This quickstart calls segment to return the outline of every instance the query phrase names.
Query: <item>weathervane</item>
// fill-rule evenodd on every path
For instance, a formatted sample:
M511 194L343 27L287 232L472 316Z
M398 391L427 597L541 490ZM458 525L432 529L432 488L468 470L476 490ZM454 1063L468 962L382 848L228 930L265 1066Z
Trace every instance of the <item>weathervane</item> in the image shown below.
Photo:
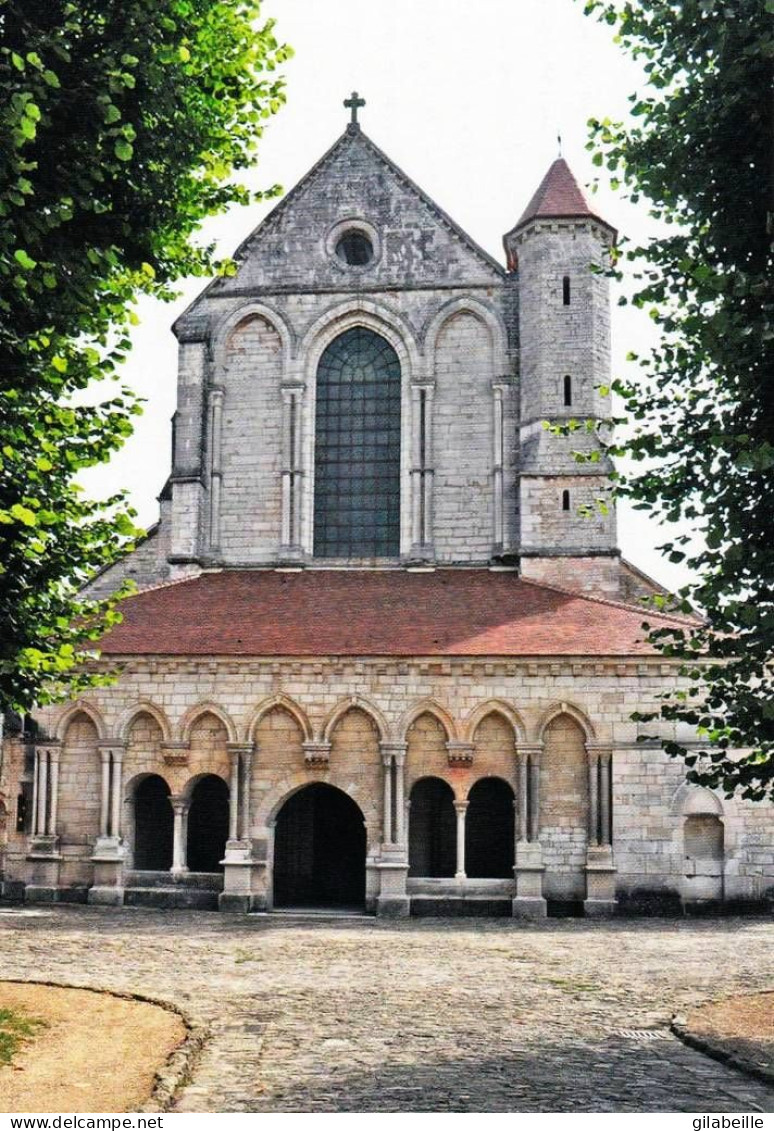
M351 109L351 125L358 126L358 109L366 105L365 99L361 98L357 91L353 91L351 97L345 100L343 104L346 108Z

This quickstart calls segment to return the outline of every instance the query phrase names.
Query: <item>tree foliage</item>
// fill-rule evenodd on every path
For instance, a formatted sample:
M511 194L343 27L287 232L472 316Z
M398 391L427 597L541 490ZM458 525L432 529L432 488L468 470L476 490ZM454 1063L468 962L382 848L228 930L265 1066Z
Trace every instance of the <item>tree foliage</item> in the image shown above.
M640 366L635 380L616 382L633 435L617 452L633 458L635 471L618 482L618 492L679 529L665 547L671 561L685 563L697 579L679 591L685 610L696 606L706 617L702 627L653 631L652 637L664 654L682 659L685 690L664 696L660 716L696 726L703 746L698 752L673 741L666 750L687 760L692 780L751 798L774 797L774 424L774 0L634 0L628 3L588 0L584 8L615 28L618 42L644 66L645 90L631 97L632 125L592 120L590 145L596 164L607 166L614 186L625 185L632 200L646 197L665 234L642 247L625 249L625 256L636 265L636 304L647 309L660 331L660 344L646 356L630 358ZM699 549L689 530L701 534Z
M193 239L206 217L254 198L233 176L255 162L255 147L266 121L284 102L283 81L273 73L291 52L274 38L271 20L259 27L260 0L0 0L0 708L24 709L60 691L65 679L71 692L97 678L84 666L87 645L118 617L113 602L92 602L77 596L85 581L125 550L137 533L123 495L96 503L85 498L74 480L82 469L106 461L131 432L132 415L140 410L130 390L115 383L101 398L93 396L94 381L115 379L129 348L134 302L140 294L170 299L175 279L232 268L213 262L213 249Z

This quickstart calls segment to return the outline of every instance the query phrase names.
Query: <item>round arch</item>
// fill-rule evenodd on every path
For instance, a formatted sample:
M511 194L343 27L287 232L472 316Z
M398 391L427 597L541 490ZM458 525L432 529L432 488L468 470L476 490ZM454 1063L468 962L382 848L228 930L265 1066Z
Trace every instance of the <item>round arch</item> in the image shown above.
M465 863L467 876L471 878L513 879L515 859L515 796L512 786L499 776L486 776L477 780L468 792L468 805L465 828Z
M366 831L364 813L350 795L329 783L311 782L295 790L286 798L277 811L274 834L273 869L273 903L275 907L343 907L362 909L365 903L366 853Z
M173 856L173 829L174 817L170 801L171 791L167 780L157 773L142 773L129 780L125 788L125 797L130 809L129 838L132 854L133 868L138 871L166 871L171 868Z
M454 807L455 795L452 786L441 777L425 776L415 781L410 791L409 828L409 875L431 878L449 878L455 876L457 859L456 852L456 815Z
M214 873L223 871L223 861L229 830L229 809L230 791L228 783L221 776L211 773L200 773L189 779L181 792L189 803L187 822L187 866L191 872Z

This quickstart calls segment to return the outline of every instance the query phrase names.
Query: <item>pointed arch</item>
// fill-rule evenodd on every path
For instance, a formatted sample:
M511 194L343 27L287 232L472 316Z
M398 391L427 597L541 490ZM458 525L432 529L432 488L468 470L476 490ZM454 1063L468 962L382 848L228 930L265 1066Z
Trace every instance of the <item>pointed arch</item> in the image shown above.
M180 739L185 742L190 742L192 727L202 715L211 714L221 722L226 730L228 742L238 742L237 729L232 719L224 709L211 702L201 702L190 708L183 717L179 729Z
M329 344L345 330L357 327L363 327L383 336L392 346L398 355L404 375L410 378L421 374L420 356L413 330L403 315L386 304L360 298L354 298L343 302L322 314L307 328L299 345L299 356L303 358L308 380L313 383L320 357Z
M574 720L583 732L586 741L596 741L597 737L595 729L587 715L579 708L572 704L565 702L553 704L544 714L536 732L537 741L543 741L547 727L558 717L564 715Z
M371 718L376 728L380 742L389 740L389 727L382 713L373 704L356 695L339 702L328 716L322 728L321 736L323 741L330 741L333 732L337 724L349 710L358 709Z
M404 714L398 727L400 740L405 742L409 727L423 714L430 714L441 724L445 731L447 741L457 741L459 737L459 729L451 713L433 698L429 697L417 702Z
M510 372L507 343L507 331L499 313L495 308L472 297L466 297L453 299L442 305L426 322L421 334L422 347L432 363L439 336L448 321L461 313L469 314L485 325L489 335L495 374L504 376Z
M275 709L283 709L295 719L302 733L304 741L311 741L313 737L313 730L307 715L295 701L283 694L277 694L261 702L251 716L245 729L245 741L250 742L255 741L256 730L266 714Z
M513 730L514 740L517 745L527 741L527 728L522 718L512 705L501 699L489 699L475 707L465 718L463 728L463 740L472 742L477 728L482 721L490 714L499 714Z
M66 708L58 718L55 728L55 737L60 741L65 742L66 733L70 725L79 714L85 715L93 724L97 733L98 741L105 741L107 737L107 729L102 715L93 705L81 700L77 700Z
M149 700L140 700L125 711L122 715L116 728L117 733L124 743L128 740L133 723L138 716L144 714L149 715L158 724L162 737L162 741L171 741L172 735L171 725L164 711Z
M288 361L293 355L295 343L295 335L284 315L274 308L263 303L250 300L234 309L216 325L212 339L212 350L215 363L216 381L223 372L227 355L227 346L232 333L244 323L254 318L260 318L270 326L278 335L282 348L282 372L284 377Z

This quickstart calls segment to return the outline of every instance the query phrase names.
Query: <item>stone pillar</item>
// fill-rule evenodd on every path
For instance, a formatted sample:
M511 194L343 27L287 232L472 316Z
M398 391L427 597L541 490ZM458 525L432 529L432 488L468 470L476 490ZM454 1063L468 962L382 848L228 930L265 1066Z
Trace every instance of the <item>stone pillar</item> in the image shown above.
M170 480L172 495L172 513L169 561L174 567L187 565L198 560L199 527L204 498L202 455L202 422L204 418L204 391L207 369L207 341L209 330L207 318L183 317L178 322L175 329L180 343L178 384L177 389L178 405L175 417L173 464Z
M539 837L539 778L542 744L520 744L517 751L519 797L518 801L519 821L519 832L515 850L514 874L516 883L516 892L512 906L513 917L534 919L545 918L547 911L546 901L543 895L543 876L545 871Z
M298 561L301 556L301 487L303 475L302 470L302 405L303 385L294 384L282 386L282 502L280 559Z
M106 838L109 834L110 806L110 786L111 754L109 748L102 747L100 751L101 759L101 787L100 810L100 838Z
M36 837L38 830L38 798L41 756L39 748L35 746L34 755L33 788L31 818L31 833L32 837Z
M411 472L412 494L411 502L412 538L412 547L417 552L421 546L423 539L422 502L423 482L421 424L421 396L422 390L417 386L412 386L411 391Z
M615 884L616 870L613 856L611 810L610 804L612 752L608 746L586 743L591 775L592 768L596 774L597 788L590 796L590 823L598 832L597 836L589 839L586 868L587 882L587 894L584 907L586 916L604 916L614 914L617 906Z
M239 788L240 766L240 751L231 746L229 752L231 765L229 807L229 841L238 841L239 811Z
M25 900L32 902L52 902L58 898L60 858L57 832L57 814L60 743L47 742L35 747L35 807L33 813L33 831L26 857L28 864L27 874L29 878L25 891Z
M600 800L599 793L599 754L593 749L589 749L588 755L589 801L588 842L590 846L596 846L599 842L599 820L600 816L599 809Z
M251 819L250 796L252 773L252 766L254 749L251 745L244 751L242 760L243 768L243 774L241 796L241 838L243 842L249 842L251 834Z
M391 845L394 840L392 814L392 807L393 803L392 794L393 762L392 753L382 753L383 772L383 828L382 843Z
M432 552L433 538L433 523L434 477L432 439L433 435L433 406L434 388L431 384L424 389L423 473L422 478L423 502L423 520L422 541L428 553Z
M468 805L468 801L455 801L454 806L457 818L457 839L456 843L457 855L455 877L456 880L466 880L465 861L465 821Z
M173 859L171 872L174 877L182 877L188 872L187 861L187 845L186 841L187 823L186 819L189 807L189 799L181 795L170 795L169 801L172 806L174 815L173 836Z
M409 915L410 903L406 890L408 863L404 829L403 809L404 805L404 767L406 751L406 743L389 743L381 742L380 747L384 772L383 816L382 842L379 861L376 866L379 876L379 890L376 901L377 915L396 919Z
M220 544L220 521L222 478L222 417L224 390L219 387L212 387L209 394L210 412L210 518L209 547L211 552L218 552Z
M108 742L100 745L102 765L101 832L96 842L92 858L93 872L93 882L87 894L88 903L116 906L123 904L124 890L124 871L126 850L121 840L121 805L122 793L123 743Z
M495 552L502 550L504 540L503 471L504 457L503 434L503 400L504 386L500 384L493 384L493 391L493 547Z

